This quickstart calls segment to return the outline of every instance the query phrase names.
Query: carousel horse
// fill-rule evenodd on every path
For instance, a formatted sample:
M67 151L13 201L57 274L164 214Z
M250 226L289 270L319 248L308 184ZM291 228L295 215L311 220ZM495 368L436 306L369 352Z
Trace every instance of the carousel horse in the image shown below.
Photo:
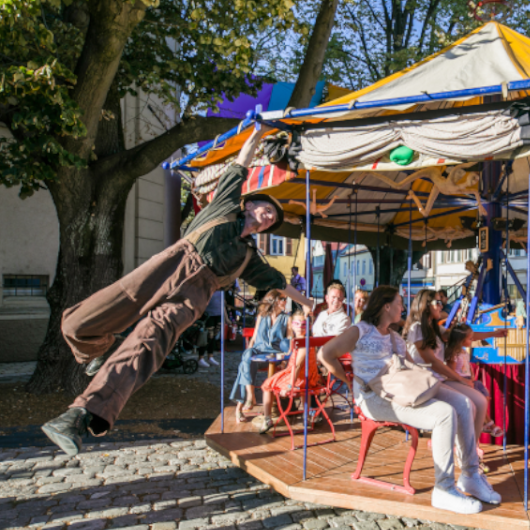
M478 172L472 172L468 174L465 169L476 164L476 162L469 162L451 168L447 177L442 176L447 166L423 168L413 173L398 183L383 174L376 172L372 172L368 175L381 180L394 189L401 189L415 181L421 178L427 178L434 184L427 202L424 208L419 199L411 189L406 200L413 200L423 216L427 217L430 213L439 194L450 195L457 195L470 194L474 195L481 215L488 215L482 204L479 192L475 187L479 181L480 176ZM465 176L465 182L460 183Z

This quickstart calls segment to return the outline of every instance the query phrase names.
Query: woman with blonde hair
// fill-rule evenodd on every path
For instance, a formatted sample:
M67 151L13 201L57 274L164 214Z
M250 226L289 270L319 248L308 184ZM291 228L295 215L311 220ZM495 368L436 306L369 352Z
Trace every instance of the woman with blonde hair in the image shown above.
M289 348L288 333L288 324L289 318L285 310L287 298L280 290L273 290L268 292L262 300L258 308L258 317L255 324L254 333L247 348L244 352L238 370L238 374L229 399L237 401L236 412L236 419L237 423L246 421L245 411L251 410L255 403L254 389L257 370L257 363L251 361L253 356L262 353L271 353L280 351L287 352Z

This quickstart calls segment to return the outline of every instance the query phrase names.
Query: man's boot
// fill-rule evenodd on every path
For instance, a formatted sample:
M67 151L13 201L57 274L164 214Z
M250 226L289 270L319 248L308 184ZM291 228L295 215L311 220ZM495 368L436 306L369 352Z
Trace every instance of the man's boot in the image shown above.
M109 358L121 345L125 339L125 337L119 336L115 336L116 339L115 342L107 352L101 356L95 358L86 366L85 371L86 375L90 377L95 376L103 365Z
M41 428L51 441L60 447L68 456L75 456L80 450L82 446L82 436L87 434L88 426L92 419L92 415L85 408L79 407L74 407L58 417L44 424Z

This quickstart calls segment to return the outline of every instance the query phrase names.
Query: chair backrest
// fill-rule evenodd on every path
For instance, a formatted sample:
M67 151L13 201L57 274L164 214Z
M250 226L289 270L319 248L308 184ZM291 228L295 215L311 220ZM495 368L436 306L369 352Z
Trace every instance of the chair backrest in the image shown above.
M250 338L252 337L254 332L254 328L243 328L242 332L242 336L245 338Z
M323 337L309 337L309 347L320 347L322 346L335 337L333 336L327 336ZM293 339L293 348L306 347L306 337Z

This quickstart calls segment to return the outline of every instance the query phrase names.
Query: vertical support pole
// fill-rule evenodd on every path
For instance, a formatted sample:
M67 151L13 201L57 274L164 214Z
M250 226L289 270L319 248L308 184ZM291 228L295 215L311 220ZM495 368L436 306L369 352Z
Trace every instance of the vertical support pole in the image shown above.
M351 230L352 216L351 193L349 199L349 213L348 236L348 272L346 280L347 280L347 315L350 316L351 310L351 303L350 305L351 297L351 280L350 282L351 274Z
M530 392L530 328L529 324L530 306L530 230L528 230L528 237L526 257L526 344L525 372L524 373L524 509L528 511L528 420L530 409L530 404L528 400ZM530 207L528 209L528 220L526 226L530 226ZM528 184L530 190L530 175L528 175ZM530 206L530 198L528 201Z
M506 238L505 265L506 284L505 299L505 313L504 328L507 329L508 309L509 298L508 295L508 257L510 245L509 234L509 210L508 206L509 184L509 174L506 170ZM504 343L503 389L503 449L506 453L506 429L507 427L506 414L507 374L507 347L508 339L506 336Z
M493 268L487 272L483 289L483 296L484 302L494 305L499 304L501 299L500 286L501 271L499 255L499 251L502 247L502 232L493 229L493 219L502 217L502 212L501 203L497 200L493 201L493 192L497 188L501 173L501 163L496 161L485 161L484 166L483 175L484 191L489 201L485 206L487 211L486 224L489 230L489 248L488 252L484 254L484 263L490 258Z
M376 267L376 277L375 286L377 287L379 286L380 274L380 207L378 206L376 207L377 225L377 243L376 262L377 260Z
M224 433L224 367L225 355L224 357L225 349L225 292L223 289L221 292L221 308L222 306L221 315L221 433Z
M358 198L358 194L356 190L355 195L355 213L354 236L354 263L353 288L354 294L357 289L357 247L357 228ZM355 302L355 294L354 296L354 304Z
M246 303L246 282L244 282L243 285L243 296L244 300L243 305L243 324L242 322L243 330L244 330L246 326L246 308L247 310Z
M305 367L305 388L304 411L304 434L303 457L303 479L305 482L307 475L307 441L308 419L309 395L308 383L309 361L310 328L311 320L309 315L306 320L306 344ZM311 290L311 278L310 274L311 270L311 224L310 201L310 173L308 169L306 172L306 239L307 243L306 256L306 281L307 289L306 293L310 296Z
M410 314L411 306L411 280L412 258L412 200L410 200L409 205L409 231L408 254L407 281L407 314Z

